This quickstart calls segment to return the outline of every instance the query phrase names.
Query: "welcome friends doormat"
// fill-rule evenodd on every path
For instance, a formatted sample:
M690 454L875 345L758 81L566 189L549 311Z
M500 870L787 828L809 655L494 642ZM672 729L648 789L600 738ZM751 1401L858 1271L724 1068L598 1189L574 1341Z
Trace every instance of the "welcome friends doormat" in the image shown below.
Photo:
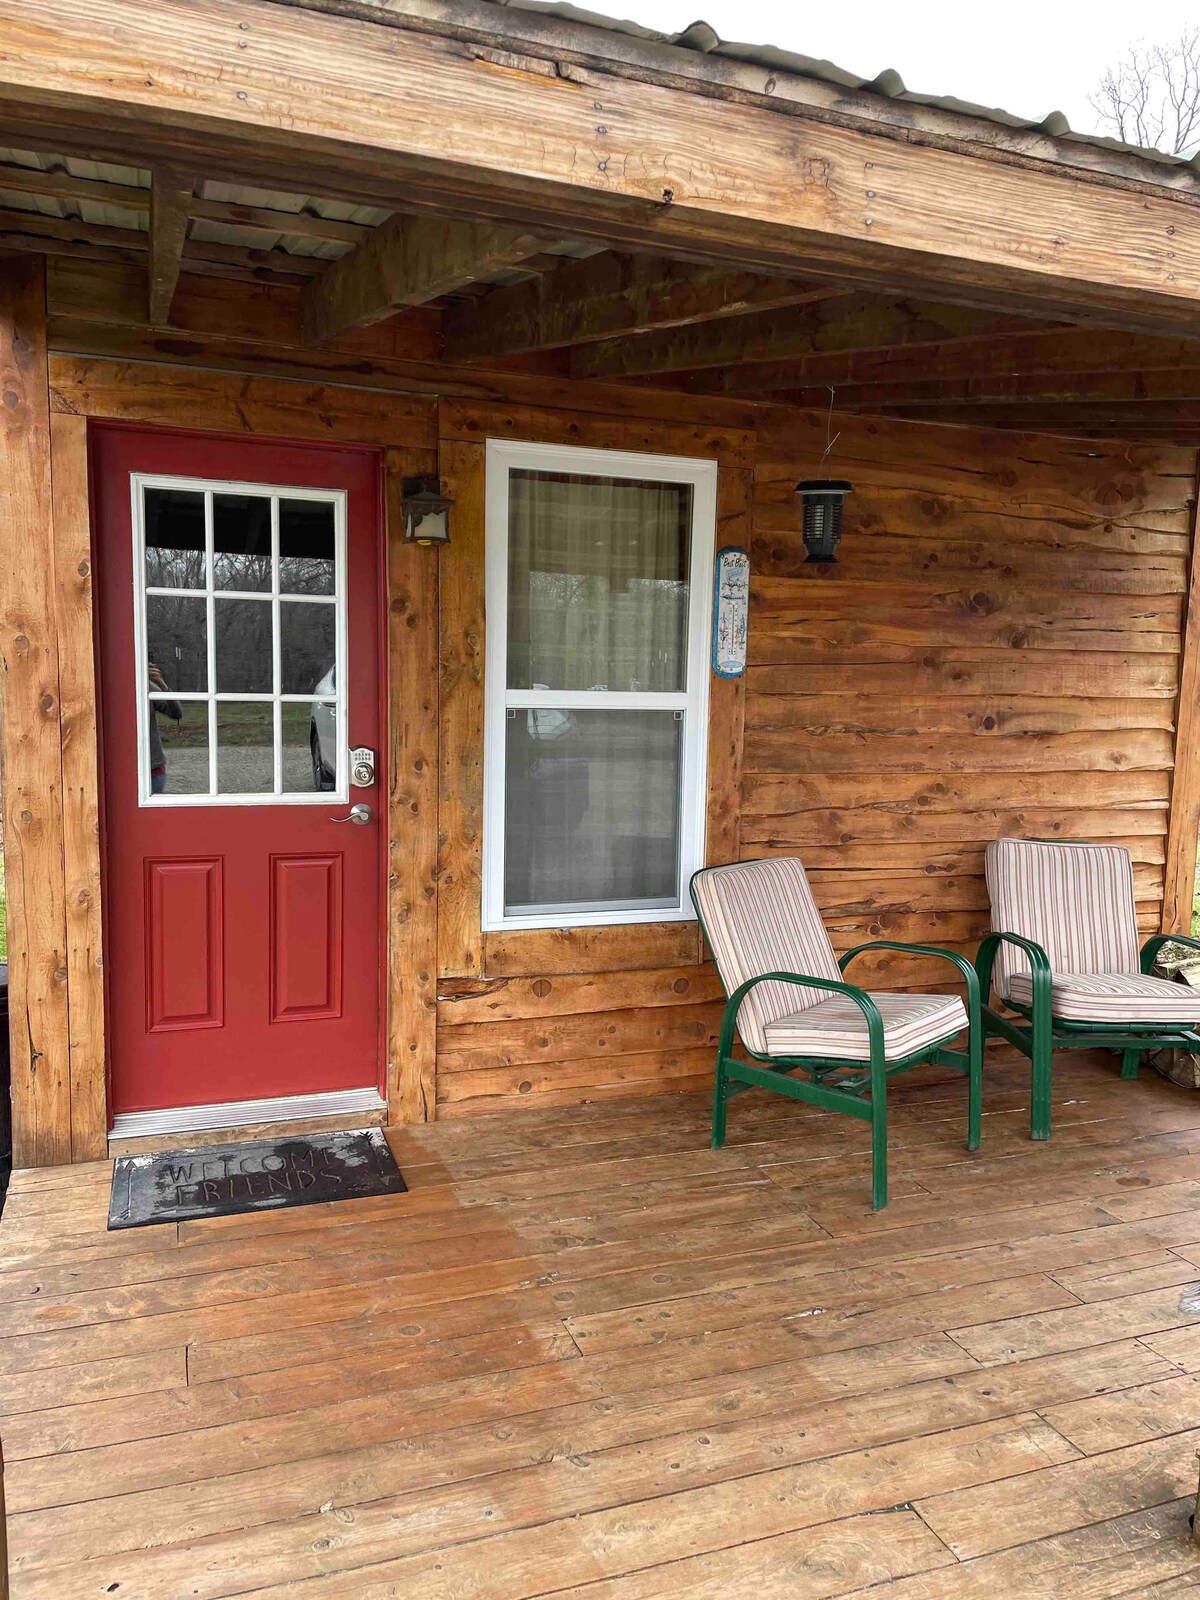
M108 1224L110 1230L405 1192L407 1188L381 1129L375 1128L238 1143L119 1158L115 1161Z

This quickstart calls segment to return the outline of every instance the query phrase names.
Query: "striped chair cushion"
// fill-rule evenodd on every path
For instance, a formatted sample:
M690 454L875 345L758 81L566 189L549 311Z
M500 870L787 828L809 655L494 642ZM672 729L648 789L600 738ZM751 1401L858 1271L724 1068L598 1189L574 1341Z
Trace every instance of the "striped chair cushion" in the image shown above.
M834 953L814 901L802 864L794 858L751 861L707 869L695 876L693 892L720 976L728 995L751 977L776 971L843 981ZM740 1009L738 1030L748 1049L766 1054L766 1027L770 1023L829 999L828 992L775 982L762 984L747 996Z
M985 871L990 896L992 930L1019 934L1043 946L1054 974L1137 973L1140 963L1130 852L1122 847L1079 843L1055 843L1005 838L990 842L985 853ZM1014 975L1028 973L1029 963L1024 952L1003 944L997 956L994 979L998 994L1007 999Z
M869 1056L868 1024L860 1008L848 997L839 995L769 1023L766 1028L768 1054L780 1056L812 1056L865 1061ZM879 1009L884 1026L885 1054L889 1060L899 1059L945 1041L969 1026L963 1001L953 996L872 992L870 996Z
M1184 1024L1200 1022L1200 996L1188 986L1136 973L1107 973L1103 974L1054 974L1051 991L1051 1010L1053 1015L1066 1020L1112 1024L1166 1022ZM1027 1007L1032 1005L1032 979L1028 973L1015 973L1010 980L1008 999Z

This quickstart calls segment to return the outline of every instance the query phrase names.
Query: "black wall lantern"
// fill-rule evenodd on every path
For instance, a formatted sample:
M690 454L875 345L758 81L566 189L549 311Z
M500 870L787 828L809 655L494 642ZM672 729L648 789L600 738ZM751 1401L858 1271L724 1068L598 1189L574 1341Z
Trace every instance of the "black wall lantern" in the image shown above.
M418 544L422 546L448 545L450 541L449 513L454 501L441 493L440 481L436 475L423 475L404 478L402 486L402 512L404 520L403 542Z
M846 479L818 478L801 480L796 486L802 509L802 536L807 553L807 563L836 563L836 551L841 538L844 500L854 486ZM830 402L827 420L826 443L818 468L820 472L840 434L831 435L835 394L834 386L829 385Z
M807 563L836 563L836 550L841 538L844 501L853 486L849 481L836 479L810 479L799 482L796 492L801 498L803 542L807 551Z

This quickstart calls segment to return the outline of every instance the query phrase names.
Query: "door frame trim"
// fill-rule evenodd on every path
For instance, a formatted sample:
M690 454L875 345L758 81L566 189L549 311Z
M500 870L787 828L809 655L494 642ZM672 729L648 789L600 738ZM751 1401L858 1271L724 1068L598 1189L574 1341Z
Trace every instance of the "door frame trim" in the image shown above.
M111 968L106 962L103 975L105 1136L110 1156L117 1141L155 1138L172 1129L150 1125L146 1119L228 1109L231 1120L192 1126L191 1131L233 1129L251 1132L257 1125L279 1121L323 1122L324 1118L362 1118L364 1122L385 1124L394 1119L391 1091L392 996L389 987L393 932L389 897L391 838L389 717L392 687L389 642L390 591L387 482L392 448L380 442L362 439L354 429L317 439L299 431L241 431L229 426L185 426L147 414L99 405L86 413L87 480L92 586L91 626L96 685L97 794L102 942L105 950L109 948L107 879L109 867L105 777L105 699L101 677L102 579L97 541L99 481L96 459L98 437L103 433L128 433L200 438L204 441L272 445L371 458L376 475L374 551L378 640L375 672L380 730L377 772L382 772L381 832L378 861L380 891L378 1016L375 1083L366 1088L141 1112L115 1113L110 1000ZM290 386L290 380L264 379L266 388ZM321 1102L350 1095L352 1104L332 1105ZM275 1104L295 1108L272 1113ZM131 1117L142 1127L127 1125Z

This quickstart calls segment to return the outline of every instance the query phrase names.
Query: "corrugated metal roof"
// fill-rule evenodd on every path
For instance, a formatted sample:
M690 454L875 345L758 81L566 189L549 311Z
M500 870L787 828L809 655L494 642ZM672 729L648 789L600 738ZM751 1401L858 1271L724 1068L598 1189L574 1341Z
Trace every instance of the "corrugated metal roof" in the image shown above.
M1200 150L1190 158L1071 129L1064 113L1053 109L1040 119L1024 118L999 108L985 107L953 97L909 91L896 69L884 68L873 79L858 77L827 61L769 45L752 45L722 40L713 26L699 19L677 34L665 32L572 5L568 0L484 0L497 10L525 11L646 41L722 58L774 72L809 78L837 89L880 96L885 99L986 121L1008 129L1029 131L1099 149L1125 153L1173 169L1189 168L1200 174Z

